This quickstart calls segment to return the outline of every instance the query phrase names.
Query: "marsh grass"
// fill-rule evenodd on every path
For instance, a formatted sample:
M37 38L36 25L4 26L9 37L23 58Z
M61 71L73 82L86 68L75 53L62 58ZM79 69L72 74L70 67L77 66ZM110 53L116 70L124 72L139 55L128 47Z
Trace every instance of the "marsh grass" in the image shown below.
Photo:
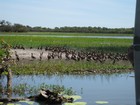
M31 33L27 36L0 36L0 39L2 39L9 43L10 45L14 46L18 45L22 45L27 48L31 47L36 48L40 47L41 46L45 48L46 46L53 47L61 47L69 49L73 49L83 51L98 51L109 52L122 53L126 53L128 48L132 43L132 39L115 39L107 38L109 39L99 38L81 38L77 37L73 38L51 37L33 36L29 35L34 33ZM15 74L47 74L64 73L68 74L77 73L85 73L89 72L94 73L112 73L112 69L113 70L115 70L113 72L118 72L124 70L128 70L126 69L132 68L131 64L129 63L126 64L125 62L119 63L121 64L117 63L114 65L113 66L112 62L99 63L97 62L79 61L79 62L63 60L51 60L49 61L44 61L38 62L34 61L26 63L23 61L16 64L18 65L14 65L13 64L12 69Z
M121 61L114 64L113 64L110 62L101 63L97 62L81 61L76 62L71 60L51 60L49 61L44 61L36 62L38 61L25 62L19 63L19 62L15 65L12 66L13 73L17 75L21 75L22 74L26 75L39 74L47 74L51 75L56 74L106 74L117 73L130 71L131 67L132 68L131 64L127 61L126 62L122 61L121 63Z
M14 85L12 88L12 92L14 96L18 96L23 97L33 96L39 94L39 91L42 89L49 90L56 93L68 95L73 95L77 93L72 89L72 87L67 88L62 85L63 86L57 85L49 84L51 85L44 83L43 83L39 85L35 86L31 86L31 85L25 83L21 84L19 83L18 85ZM6 94L7 90L6 91L6 87L4 88L0 88L0 91L3 91L3 94Z
M115 39L107 38L109 39L99 38L81 38L77 37L73 38L68 38L52 37L47 37L31 36L0 36L0 39L2 39L9 43L10 45L14 46L18 45L22 45L27 48L31 47L36 48L41 46L44 47L48 46L53 47L63 47L71 49L90 50L97 50L109 52L126 52L128 48L132 43L132 39Z

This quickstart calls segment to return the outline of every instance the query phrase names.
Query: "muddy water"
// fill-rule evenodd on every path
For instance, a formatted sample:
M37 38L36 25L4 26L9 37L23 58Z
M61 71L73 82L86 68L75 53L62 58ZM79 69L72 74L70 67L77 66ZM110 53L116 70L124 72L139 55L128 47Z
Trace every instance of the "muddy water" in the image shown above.
M20 83L26 83L32 86L38 86L38 85L43 83L48 84L54 84L63 85L66 87L72 87L72 89L76 91L77 95L83 96L82 97L82 99L78 101L82 101L87 102L87 105L97 105L96 102L97 101L106 101L110 103L106 104L107 105L135 105L135 90L134 85L135 87L134 80L134 74L132 73L124 73L126 74L122 74L104 75L87 75L83 76L79 75L55 75L51 76L45 75L24 76L14 76L13 79L13 85L16 85ZM4 81L6 81L6 79L3 80L3 84L4 86Z

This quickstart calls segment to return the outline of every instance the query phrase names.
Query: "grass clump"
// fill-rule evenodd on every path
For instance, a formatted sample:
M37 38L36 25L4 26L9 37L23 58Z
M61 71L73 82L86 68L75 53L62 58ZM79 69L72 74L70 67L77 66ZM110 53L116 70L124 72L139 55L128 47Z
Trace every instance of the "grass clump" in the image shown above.
M114 73L118 73L123 72L130 71L130 67L131 69L132 67L128 61L125 62L127 63L122 63L121 61L117 63L113 64L112 64L108 62L102 63L98 63L86 61L81 61L77 62L70 60L71 61L63 60L51 60L49 61L41 61L39 62L33 61L26 63L19 63L16 65L12 66L13 73L18 75L25 74L23 75L40 74L47 74L51 75L56 74L96 74L100 73L103 74L110 73L108 74Z
M13 86L12 91L13 95L18 96L25 97L37 95L37 92L39 95L39 91L42 89L49 90L56 93L68 95L73 95L77 93L70 87L71 88L67 88L62 85L63 86L57 85L49 84L51 85L44 83L43 83L37 86L32 86L28 84L24 83L22 84L20 84ZM6 94L7 92L6 88L2 88L1 90L0 88L0 91L3 91L3 94Z

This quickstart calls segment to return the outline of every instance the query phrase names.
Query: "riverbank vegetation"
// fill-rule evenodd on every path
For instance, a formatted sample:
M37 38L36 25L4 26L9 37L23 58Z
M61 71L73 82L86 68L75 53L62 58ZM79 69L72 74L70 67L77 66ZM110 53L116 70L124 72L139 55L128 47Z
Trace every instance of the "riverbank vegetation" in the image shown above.
M50 85L42 84L37 87L28 85L25 83L12 86L12 76L11 74L16 75L41 75L61 75L65 74L70 75L78 75L101 74L105 74L109 75L113 73L131 72L133 69L127 57L127 52L129 47L132 43L132 39L121 39L105 38L101 38L79 37L80 36L133 36L133 28L117 28L95 27L57 27L53 28L39 27L35 27L27 26L19 24L12 24L8 21L2 20L0 23L0 40L3 40L3 42L7 42L8 48L11 48L8 51L8 57L2 55L6 52L4 52L0 49L0 58L1 66L5 61L9 68L6 70L10 70L10 74L7 72L2 71L3 67L0 70L1 78L3 78L3 75L7 75L7 86L3 87L0 83L0 92L2 97L6 95L10 99L12 95L15 96L21 96L36 95L37 91L41 90L43 88L49 89L58 93L62 92L69 95L74 94L74 92L71 87L67 89L62 86L54 85ZM28 50L34 49L40 52L39 59L36 59L36 56L31 52L28 59L22 58L22 60L20 54L15 49ZM14 49L14 57L11 56L9 51ZM42 59L44 52L46 52L45 58ZM7 63L6 60L11 61ZM73 37L67 37L69 36L75 36Z
M29 63L25 63L24 59L23 61L17 62L17 64L12 66L13 73L18 75L23 74L53 74L58 73L63 74L61 73L68 74L83 74L108 73L119 73L124 71L128 71L132 70L132 67L127 58L127 53L128 49L132 42L132 39L116 39L110 38L106 39L102 38L82 38L76 37L78 38L49 37L29 36L0 36L0 39L2 39L9 43L13 49L24 49L22 50L31 49L36 49L46 51L51 51L51 54L55 53L64 54L65 52L65 59L54 59L53 57L47 58L50 56L48 55L47 55L44 61L26 61ZM80 59L84 59L82 57L83 55L85 60L80 60ZM47 60L47 59L51 59L52 60ZM71 60L67 60L70 59L71 57Z
M12 95L23 97L27 97L37 95L37 94L41 89L48 90L49 90L56 93L68 95L75 95L76 93L71 87L69 88L63 87L65 86L55 85L50 85L43 83L38 86L32 86L28 84L24 83L23 83L21 84L20 84L13 86L12 91ZM0 91L2 94L6 94L7 93L6 86L4 87L0 87Z
M30 36L0 36L0 39L4 39L7 42L13 47L20 47L22 46L26 48L36 48L43 47L41 48L50 47L61 47L79 50L98 50L106 52L127 52L128 47L132 44L132 39L122 39L104 38L82 38L78 37L72 38L54 37L48 37Z
M17 65L12 66L13 73L17 75L29 75L36 74L34 75L41 74L47 74L51 75L58 74L79 74L83 75L94 74L108 74L119 73L128 72L132 71L132 67L130 63L127 61L121 61L114 64L111 64L111 62L100 63L96 63L92 61L91 62L87 61L80 61L76 62L74 61L58 60L51 60L49 61L41 61L39 62L35 61L31 61L19 63L15 64Z
M63 27L59 27L51 28L43 27L39 26L33 27L26 25L27 26L17 23L15 23L13 24L8 21L2 20L0 20L0 32L61 32L76 33L110 33L125 34L133 34L134 28L115 28L99 27L90 27L92 26L86 27L75 27L77 26L71 27L67 26Z

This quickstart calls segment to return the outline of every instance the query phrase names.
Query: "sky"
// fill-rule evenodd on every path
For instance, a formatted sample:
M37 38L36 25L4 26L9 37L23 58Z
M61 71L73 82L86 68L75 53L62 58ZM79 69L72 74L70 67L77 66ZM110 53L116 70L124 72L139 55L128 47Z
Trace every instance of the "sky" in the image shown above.
M24 25L28 25L33 27L36 26L47 27L52 28L56 27L73 26L88 27L86 26L97 27L120 28L129 28L134 27L135 16L136 0L0 0L0 20L6 20L12 23L19 23Z

